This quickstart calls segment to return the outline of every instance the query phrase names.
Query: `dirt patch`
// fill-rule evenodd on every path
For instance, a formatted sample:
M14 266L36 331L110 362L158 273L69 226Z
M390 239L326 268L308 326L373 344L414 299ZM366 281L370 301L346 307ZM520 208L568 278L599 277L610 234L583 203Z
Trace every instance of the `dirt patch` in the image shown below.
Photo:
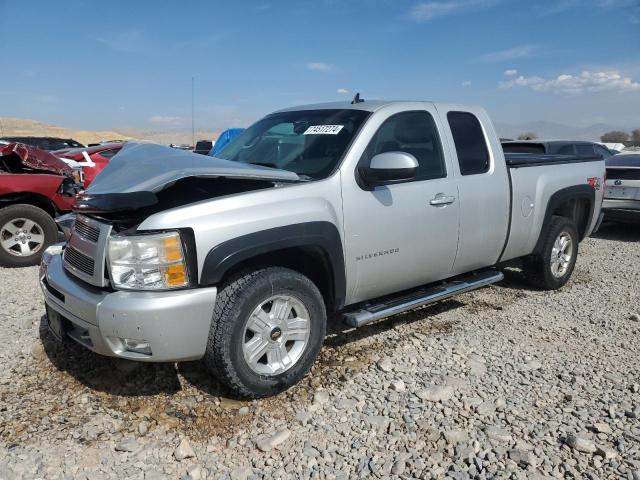
M38 362L28 359L16 367L15 383L0 393L0 404L21 403L20 414L5 415L0 406L0 439L8 445L40 442L43 434L61 438L75 432L78 442L89 445L119 433L131 433L141 421L147 422L151 432L156 429L171 429L194 440L204 440L213 436L228 438L249 425L258 414L284 419L311 402L316 389L338 386L375 365L375 358L392 351L405 337L385 334L400 325L412 323L412 331L427 335L451 334L456 323L437 319L438 314L460 306L458 301L450 301L416 310L357 329L348 329L338 322L333 322L321 354L311 371L298 385L275 397L251 401L235 400L209 373L201 362L189 362L178 364L153 364L126 362L97 355L71 342L61 344L50 337L43 326L40 334L47 357ZM104 421L95 429L82 428L95 423L96 416ZM249 412L238 413L245 406Z

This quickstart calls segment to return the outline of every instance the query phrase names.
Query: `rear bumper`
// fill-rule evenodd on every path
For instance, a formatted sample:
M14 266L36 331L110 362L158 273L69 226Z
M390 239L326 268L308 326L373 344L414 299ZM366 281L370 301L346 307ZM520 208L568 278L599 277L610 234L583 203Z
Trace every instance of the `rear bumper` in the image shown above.
M66 335L94 352L104 355L151 362L182 361L200 359L205 353L217 291L215 287L165 292L131 292L119 291L111 292L93 287L69 275L63 268L61 255L57 254L45 259L40 269L40 285L47 306L63 317ZM149 343L152 354L146 354L127 351L123 342L124 338Z
M606 220L640 222L640 200L625 200L605 199L603 202L603 210Z
M640 200L613 199L609 199L605 198L603 201L603 205L602 207L606 214L606 210L616 209L633 210L640 211Z

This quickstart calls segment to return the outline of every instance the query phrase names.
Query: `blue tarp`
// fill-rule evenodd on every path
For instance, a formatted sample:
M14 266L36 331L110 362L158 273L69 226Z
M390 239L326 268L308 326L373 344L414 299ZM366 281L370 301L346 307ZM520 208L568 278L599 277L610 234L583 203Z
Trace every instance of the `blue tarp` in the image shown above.
M224 147L241 134L245 130L242 128L232 128L226 130L222 132L216 140L214 145L207 155L214 156L220 152Z

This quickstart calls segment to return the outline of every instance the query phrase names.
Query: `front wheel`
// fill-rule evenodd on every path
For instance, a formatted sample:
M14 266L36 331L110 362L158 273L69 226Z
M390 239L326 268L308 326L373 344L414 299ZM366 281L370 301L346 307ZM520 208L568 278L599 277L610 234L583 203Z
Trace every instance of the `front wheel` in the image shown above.
M317 357L324 340L326 328L326 312L322 296L315 284L299 273L289 269L278 267L269 267L240 275L232 279L218 292L213 319L204 360L210 371L239 396L247 398L263 397L276 394L297 383L309 370Z
M16 204L0 209L0 266L11 267L20 267L37 265L40 261L42 254L47 247L56 241L58 233L54 219L46 212L40 208L27 204Z
M524 274L533 285L546 290L558 289L567 283L573 271L577 259L579 238L574 222L565 217L553 216L545 235L540 253L533 255L525 260Z

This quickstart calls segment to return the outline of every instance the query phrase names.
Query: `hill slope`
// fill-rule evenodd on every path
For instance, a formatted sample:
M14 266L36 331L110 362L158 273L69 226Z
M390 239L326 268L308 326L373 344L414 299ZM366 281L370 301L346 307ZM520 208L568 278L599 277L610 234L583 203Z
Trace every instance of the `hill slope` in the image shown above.
M191 144L191 132L169 132L126 130L100 131L76 130L32 120L8 117L0 117L0 136L48 136L66 138L72 138L84 144L93 143L110 139L141 140L164 144ZM195 139L217 139L217 133L209 131L197 131Z

